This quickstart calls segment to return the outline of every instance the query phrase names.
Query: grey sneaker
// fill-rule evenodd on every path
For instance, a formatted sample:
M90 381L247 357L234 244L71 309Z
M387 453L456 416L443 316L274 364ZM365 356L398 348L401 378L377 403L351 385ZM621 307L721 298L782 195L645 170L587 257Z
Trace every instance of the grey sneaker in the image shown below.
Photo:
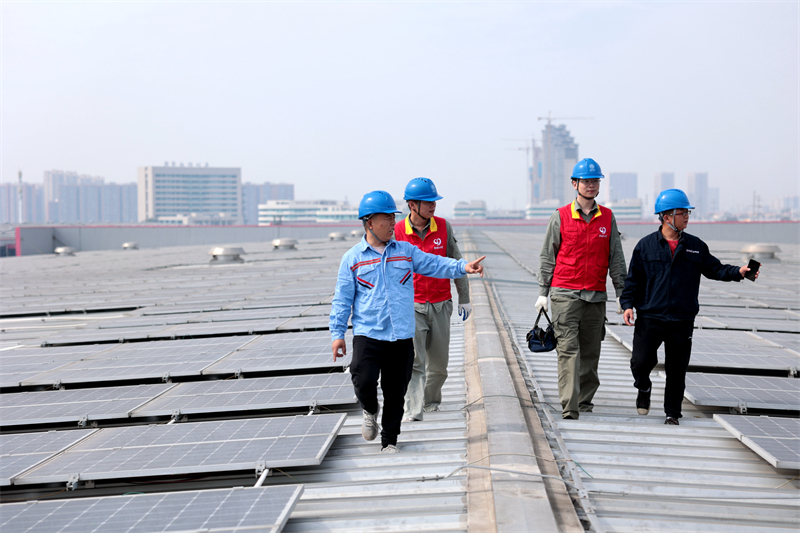
M438 404L435 405L427 406L423 408L424 413L425 412L439 412L440 408Z
M678 419L671 417L667 417L665 421L665 424L668 425L679 425L679 423Z
M379 430L378 424L376 420L376 414L371 414L365 410L363 412L363 420L361 429L362 435L365 440L370 441L374 440L378 434Z
M400 451L398 447L394 445L388 445L383 447L382 446L381 453L384 454L396 454L400 453Z

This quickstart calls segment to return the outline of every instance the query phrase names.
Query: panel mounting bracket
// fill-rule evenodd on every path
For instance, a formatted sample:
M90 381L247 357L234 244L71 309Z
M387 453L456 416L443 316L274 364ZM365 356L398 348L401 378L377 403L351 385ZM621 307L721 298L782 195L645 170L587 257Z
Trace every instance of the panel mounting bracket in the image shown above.
M789 377L797 377L798 375L798 371L796 367L790 367L789 373Z
M180 422L181 420L181 410L179 409L174 409L171 416L171 421L174 422Z
M162 376L162 382L167 383L171 383L171 381L169 371Z
M53 389L56 390L64 390L64 388L61 380L57 380L52 386Z
M235 371L235 377L238 379L244 379L243 371L242 368L240 368Z
M86 414L81 417L78 422L78 427L84 427L87 425L88 421L88 414Z
M320 410L315 399L310 402L310 407L309 411L307 415L318 414L319 414Z
M261 460L256 463L255 474L256 477L260 476L265 470L269 470L266 467L266 462L262 460Z
M731 413L737 412L741 414L747 414L747 406L745 401L739 400L738 402L738 406L730 408Z
M68 479L66 486L67 490L71 491L75 490L80 479L80 474L71 474Z

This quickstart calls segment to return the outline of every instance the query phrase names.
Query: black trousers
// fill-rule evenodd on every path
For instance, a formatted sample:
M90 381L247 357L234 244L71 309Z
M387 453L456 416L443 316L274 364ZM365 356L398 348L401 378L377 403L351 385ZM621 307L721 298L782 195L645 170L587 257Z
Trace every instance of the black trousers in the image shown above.
M667 321L640 316L635 321L632 357L630 363L635 388L647 391L652 385L649 375L657 363L657 350L663 342L665 350L666 387L664 398L664 409L667 417L680 418L685 386L685 377L691 354L693 327L694 321Z
M381 377L381 389L383 393L383 404L381 440L383 446L396 445L404 410L404 398L412 373L414 358L413 338L394 341L382 341L363 336L353 336L353 352L350 368L351 377L356 396L362 408L375 415L379 410L377 390L378 377Z

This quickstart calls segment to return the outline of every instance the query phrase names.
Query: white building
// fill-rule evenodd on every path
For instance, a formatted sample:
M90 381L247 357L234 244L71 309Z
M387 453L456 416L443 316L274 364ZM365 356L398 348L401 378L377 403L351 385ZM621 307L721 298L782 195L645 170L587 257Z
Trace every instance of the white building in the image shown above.
M158 221L165 217L174 217L178 215L189 215L218 217L222 214L227 218L233 218L237 224L242 224L241 168L229 168L190 166L177 166L173 163L165 166L138 167L138 221Z
M611 202L607 205L612 211L616 220L641 220L643 217L643 209L642 200L638 198L630 198L626 199L623 199L616 202Z
M541 219L548 220L555 211L562 205L558 199L553 198L553 199L543 201L537 204L533 204L526 207L525 216L526 219Z
M289 222L306 222L310 223L323 222L337 222L358 220L358 206L352 206L346 202L331 200L312 200L306 201L284 200L271 200L258 205L258 226L271 225Z
M696 206L693 214L693 218L698 219L706 219L709 215L709 206L708 197L709 191L708 172L695 172L688 174L687 181L687 191L691 205Z
M486 203L482 200L473 200L469 202L459 202L454 205L454 211L453 220L487 219L487 214Z

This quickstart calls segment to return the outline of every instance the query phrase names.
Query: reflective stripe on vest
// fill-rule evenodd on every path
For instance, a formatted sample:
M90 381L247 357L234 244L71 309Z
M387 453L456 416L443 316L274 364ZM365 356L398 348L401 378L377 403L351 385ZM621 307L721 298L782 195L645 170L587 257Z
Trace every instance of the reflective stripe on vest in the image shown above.
M427 234L421 240L410 224L410 215L397 223L395 229L395 239L399 241L407 241L425 252L446 257L448 239L446 219L432 216ZM451 289L450 280L427 277L415 273L413 278L415 292L414 297L415 303L436 303L451 300Z
M606 291L606 280L608 272L612 210L598 204L598 211L588 224L576 209L576 202L559 208L560 220L561 246L558 252L551 287L580 290Z

